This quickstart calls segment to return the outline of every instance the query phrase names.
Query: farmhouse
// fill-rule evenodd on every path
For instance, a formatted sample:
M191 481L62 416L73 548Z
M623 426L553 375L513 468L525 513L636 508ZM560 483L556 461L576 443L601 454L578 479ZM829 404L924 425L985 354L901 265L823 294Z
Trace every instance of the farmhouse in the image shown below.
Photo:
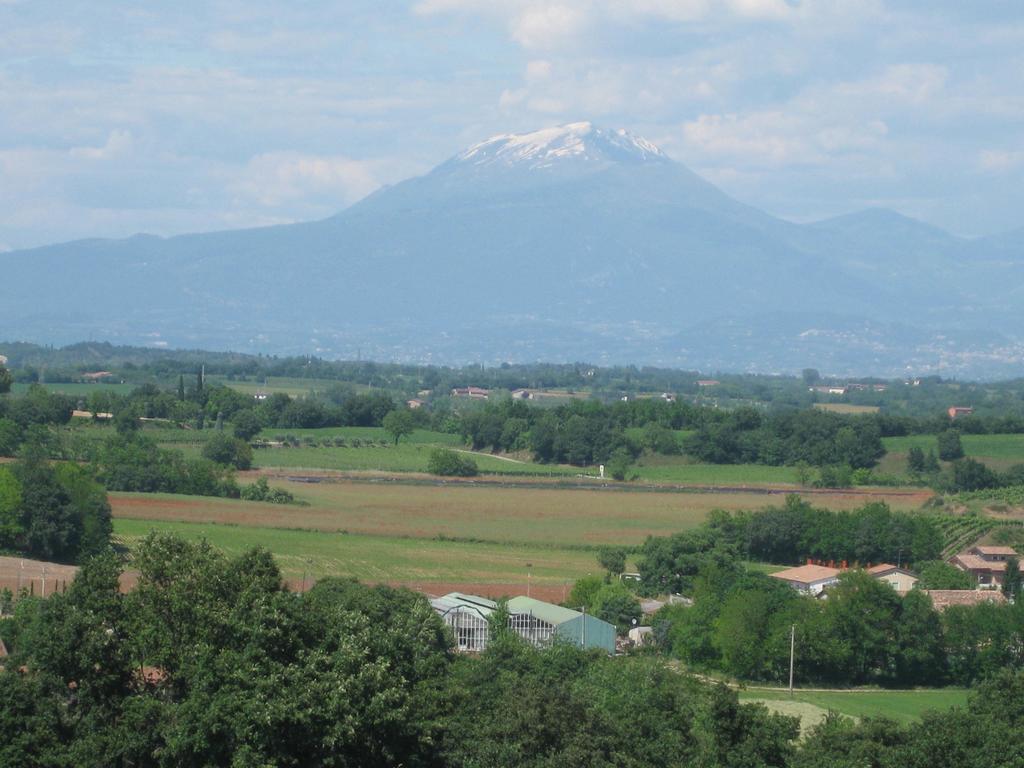
M700 387L708 387L720 385L720 381L711 379L705 380L699 380L695 383Z
M521 400L527 400L532 399L532 393L527 389L520 388L512 391L510 396L514 399Z
M472 386L466 387L456 387L451 390L451 396L456 397L466 397L474 399L488 399L490 394L490 390L483 388Z
M890 564L880 564L866 569L866 572L878 580L884 581L889 584L896 590L900 592L910 591L918 581L918 577L909 570Z
M586 648L600 648L614 654L616 632L614 626L593 616L523 596L508 600L509 628L527 641L539 647L547 646L557 637ZM431 600L432 607L452 630L459 651L482 652L489 640L489 617L497 607L496 603L486 598L458 593L451 593Z
M949 418L953 420L960 417L972 415L974 411L973 407L966 407L952 406L947 411Z
M1016 551L1010 547L978 545L963 553L957 555L950 561L953 565L971 574L975 579L980 589L995 589L1002 586L1008 559L1018 557Z
M821 394L844 395L849 391L849 387L845 385L819 385L810 387L809 391Z
M841 569L813 564L804 565L769 574L772 577L786 582L799 591L816 596L820 595L825 588L838 582Z
M412 410L418 409L423 407L425 403L421 400L417 398L406 400L406 404L409 409Z
M920 590L921 593L926 595L931 599L934 609L941 612L952 606L973 606L985 603L993 603L1000 604L1006 602L1006 598L1000 591L990 590Z

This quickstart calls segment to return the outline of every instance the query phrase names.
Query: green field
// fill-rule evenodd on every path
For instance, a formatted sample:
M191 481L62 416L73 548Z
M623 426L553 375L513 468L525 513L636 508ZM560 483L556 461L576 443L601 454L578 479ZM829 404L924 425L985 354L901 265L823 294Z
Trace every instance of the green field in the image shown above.
M41 384L49 391L68 395L84 397L95 391L112 393L122 395L128 394L134 390L137 385L129 383L118 383L85 382L81 383L45 383ZM14 383L11 390L14 395L24 395L32 385L23 383Z
M962 435L961 441L965 454L970 457L982 460L997 467L1003 467L1018 463L1024 463L1024 434L995 434L993 435ZM898 454L903 458L912 446L920 447L924 451L933 450L937 453L937 439L935 435L913 435L911 436L883 438L883 443L889 454Z
M258 439L274 441L287 436L320 440L326 438L342 438L349 441L353 440L393 442L393 438L381 427L328 427L315 429L285 428L266 428L258 435ZM454 434L423 429L415 429L412 434L402 437L401 444L461 446L462 442L460 437Z
M968 690L959 688L899 690L892 691L880 690L796 691L792 697L787 691L773 690L745 689L740 691L740 700L749 702L758 701L776 711L801 717L804 729L820 720L829 709L854 718L875 717L887 717L902 723L908 723L919 719L924 712L931 710L943 710L966 705Z
M312 392L322 392L342 384L338 380L310 378L288 377L268 377L265 383L261 381L245 381L229 380L223 376L208 376L206 381L218 383L241 392L254 395L258 392L264 392L270 394L281 392L292 397L306 396ZM361 385L345 383L345 387L357 391L366 391L368 387Z
M254 547L264 547L272 551L286 578L300 580L304 572L313 579L328 576L351 576L367 582L398 582L412 584L451 583L508 584L526 583L529 573L533 584L561 589L581 576L598 569L592 552L554 548L491 544L474 544L444 541L226 525L144 520L116 519L114 525L115 539L130 548L152 530L174 534L190 540L204 539L226 554L236 555Z

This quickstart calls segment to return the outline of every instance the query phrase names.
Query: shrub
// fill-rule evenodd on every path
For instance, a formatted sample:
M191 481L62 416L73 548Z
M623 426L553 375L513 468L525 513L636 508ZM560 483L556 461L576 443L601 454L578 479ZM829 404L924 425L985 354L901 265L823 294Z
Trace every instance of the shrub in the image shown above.
M280 504L290 504L295 503L294 496L289 491L279 488L270 488L266 479L260 476L255 483L242 488L240 494L242 499L252 501L259 501Z
M222 433L215 435L206 442L202 450L202 456L211 461L224 465L229 465L241 470L250 469L253 456L251 447L244 441Z
M477 465L473 459L448 449L439 448L432 451L428 460L428 471L432 474L443 476L451 476L468 477L478 475Z

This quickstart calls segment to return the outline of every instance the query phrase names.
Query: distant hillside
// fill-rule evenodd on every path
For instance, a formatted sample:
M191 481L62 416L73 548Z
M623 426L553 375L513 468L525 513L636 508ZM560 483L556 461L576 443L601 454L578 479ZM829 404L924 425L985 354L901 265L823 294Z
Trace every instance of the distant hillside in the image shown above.
M580 123L529 134L499 136L471 147L428 174L379 191L334 217L319 222L168 238L140 236L118 241L89 240L0 255L5 337L63 343L91 337L135 344L199 347L427 362L575 360L767 371L816 366L866 373L928 372L1005 375L1021 364L1024 335L1024 235L968 242L891 212L874 210L804 226L784 222L730 198L641 138Z

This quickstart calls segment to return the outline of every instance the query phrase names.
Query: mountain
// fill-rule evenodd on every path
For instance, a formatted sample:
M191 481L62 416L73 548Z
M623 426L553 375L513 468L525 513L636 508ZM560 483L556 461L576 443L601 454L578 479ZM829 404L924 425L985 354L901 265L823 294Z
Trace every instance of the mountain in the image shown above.
M87 240L0 255L4 335L58 343L90 338L171 345L443 362L568 359L768 370L796 369L826 358L832 368L884 373L910 365L999 368L1012 364L1024 327L1016 302L1024 285L1024 263L1013 243L966 241L889 211L871 210L805 226L786 222L733 199L646 141L628 132L575 123L525 134L496 136L466 149L425 175L382 189L327 220L275 227L163 238L142 235L122 240ZM838 328L834 349L802 343L809 328L820 338ZM936 357L932 342L953 339L954 350ZM851 343L851 329L861 328L865 343ZM874 338L892 341L882 355Z

